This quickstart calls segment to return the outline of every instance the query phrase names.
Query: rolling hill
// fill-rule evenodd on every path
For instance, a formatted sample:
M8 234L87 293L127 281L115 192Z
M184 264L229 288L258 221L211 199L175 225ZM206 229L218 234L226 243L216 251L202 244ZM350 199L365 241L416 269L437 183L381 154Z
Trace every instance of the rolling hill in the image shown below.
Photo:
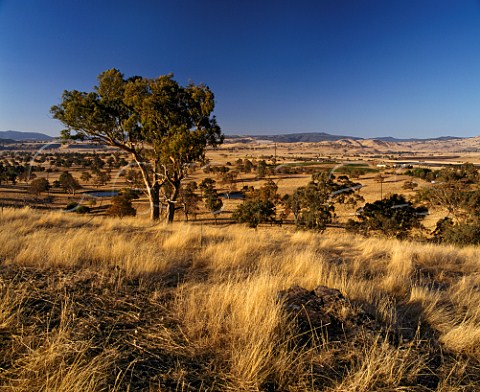
M444 141L458 141L466 138L451 136L444 136L436 138L397 138L386 136L371 138L364 138L352 136L332 134L324 132L300 132L298 133L279 134L267 135L226 135L226 138L235 141L255 141L269 141L281 143L291 143L308 142L312 143L339 141L345 140L360 141L366 141L371 140L381 142L396 143L411 142Z
M0 131L0 139L8 139L16 141L49 141L54 139L54 137L42 133L32 132L25 132L10 130L5 131Z

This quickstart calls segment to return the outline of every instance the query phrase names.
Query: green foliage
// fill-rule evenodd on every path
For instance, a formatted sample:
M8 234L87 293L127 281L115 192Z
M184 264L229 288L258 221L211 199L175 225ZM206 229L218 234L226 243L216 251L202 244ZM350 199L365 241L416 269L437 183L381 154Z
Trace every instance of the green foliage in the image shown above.
M265 200L255 199L253 200L247 200L238 206L232 217L239 223L247 223L249 227L256 228L260 223L264 223L269 222L275 217L275 205L269 200Z
M459 181L470 184L477 183L479 180L479 175L478 170L471 162L456 166L449 166L440 170L434 170L427 168L422 168L420 167L407 170L404 174L423 179L430 182L431 181L444 182Z
M126 189L122 189L120 193L120 195L130 200L139 199L139 191L132 189L128 188Z
M223 202L219 197L217 190L215 188L215 180L209 178L205 178L201 183L199 187L202 192L202 197L204 201L205 208L209 211L214 215L215 223L217 219L217 215L221 210L223 206Z
M221 174L221 182L222 184L225 188L227 197L229 198L231 193L236 190L236 183L238 175L239 174L237 170L229 170Z
M345 164L347 165L343 165L335 170L336 175L337 174L343 174L353 178L358 178L362 175L364 175L370 173L377 173L378 169L373 168L368 166L369 165L357 164Z
M405 181L403 185L402 184L402 188L406 190L410 190L413 191L417 186L418 188L418 183L411 181Z
M425 168L417 167L418 168L413 168L406 171L404 174L413 177L421 178L422 179L429 182L435 180L438 176L438 172L440 171L433 171L429 168Z
M428 212L427 208L423 207L414 207L412 203L406 200L403 195L394 194L388 198L365 204L365 206L357 210L357 215L358 221L350 220L347 224L347 230L361 233L368 234L372 231L377 231L389 237L406 237L413 228L420 228L422 227L420 222Z
M257 163L256 172L257 178L264 178L266 174L267 164L265 160L261 160Z
M467 163L457 166L450 166L443 169L438 172L438 180L446 182L461 182L465 184L473 184L478 183L479 179L479 173L477 168L473 164L469 163Z
M480 244L480 223L479 219L472 219L466 222L455 223L451 218L447 217L437 221L436 228L433 233L433 238L436 243L447 243L457 245L476 245Z
M2 182L9 181L14 185L16 184L17 180L21 174L25 172L25 168L24 166L20 166L14 162L14 164L0 162L0 184L2 184Z
M181 187L179 198L179 202L181 203L186 220L188 221L191 213L195 215L198 211L198 204L201 198L197 195L196 191L198 188L197 184L194 180L186 184L182 184L182 189Z
M111 176L109 172L99 170L98 172L97 170L93 179L93 183L98 187L106 184L111 180Z
M138 166L150 201L153 219L159 219L159 190L168 183L170 192L167 198L169 211L168 220L173 221L175 206L182 180L187 175L189 167L193 162L204 160L206 147L219 145L223 140L223 136L214 116L210 115L214 108L214 94L207 86L190 84L185 87L178 84L171 74L152 79L137 77L126 79L117 69L109 69L98 76L98 86L92 92L64 91L61 104L51 107L51 114L69 128L62 133L63 138L78 137L92 139L121 149L129 153Z
M84 182L90 182L92 178L91 172L85 171L81 173L80 179Z
M18 173L17 179L26 183L31 180L35 179L37 177L35 173L34 173L26 167L23 167L23 170Z
M85 214L90 212L91 210L88 206L80 205L81 204L74 202L72 202L68 204L65 209L66 212L73 212L81 214Z
M252 187L245 189L244 194L246 199L242 204L238 206L232 217L239 223L247 223L249 227L256 228L261 223L273 222L275 220L276 212L276 205L280 200L277 193L278 187L272 179L266 181L264 185L258 189Z
M246 200L253 200L270 201L274 203L279 203L278 186L273 180L269 179L258 189L256 189L253 187L245 188L244 193Z
M421 189L417 193L417 200L426 202L435 207L447 209L448 215L452 216L456 223L465 223L473 217L478 216L480 212L480 191L478 187L478 183L480 178L477 168L471 164L465 164L458 166L454 166L443 169L438 172L438 181L430 187Z
M286 207L294 214L296 226L303 227L310 229L324 230L334 217L334 203L356 203L358 199L357 190L361 188L361 184L350 181L347 176L340 176L337 178L327 172L320 172L313 175L311 181L307 186L298 188L293 194L285 197L284 200Z

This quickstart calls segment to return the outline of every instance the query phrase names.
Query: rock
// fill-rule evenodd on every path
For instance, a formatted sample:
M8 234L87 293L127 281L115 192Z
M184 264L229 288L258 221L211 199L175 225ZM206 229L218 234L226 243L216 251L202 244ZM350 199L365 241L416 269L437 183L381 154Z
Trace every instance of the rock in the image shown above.
M337 341L343 341L347 338L358 333L361 329L362 324L366 326L374 322L372 318L360 310L353 307L349 300L346 299L339 290L334 289L323 286L319 286L311 291L298 286L294 286L286 290L279 292L278 297L282 302L287 315L291 322L295 323L300 341L305 344L311 344L312 339L323 338L330 342Z

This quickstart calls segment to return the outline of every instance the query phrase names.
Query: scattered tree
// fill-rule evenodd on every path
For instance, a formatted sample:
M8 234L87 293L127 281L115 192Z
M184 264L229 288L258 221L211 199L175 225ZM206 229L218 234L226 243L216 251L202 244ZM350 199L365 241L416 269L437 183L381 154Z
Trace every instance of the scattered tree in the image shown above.
M47 179L43 178L37 178L33 180L32 180L29 187L29 192L37 196L41 193L46 192L50 189L50 185Z
M196 215L198 211L198 205L201 198L195 193L198 188L197 184L194 180L190 182L182 185L179 197L179 202L181 203L186 220L188 222L190 213Z
M204 201L205 208L212 213L214 217L215 223L217 223L217 216L221 211L222 206L223 208L223 203L219 196L217 191L215 188L215 180L209 178L205 178L201 183L199 187L202 192L202 197Z
M285 205L294 214L296 226L323 231L332 220L334 216L334 203L355 203L359 200L356 191L361 188L360 184L350 181L347 176L339 176L338 179L334 176L326 172L321 172L313 175L310 183L303 187L297 188L294 193L283 198Z
M106 184L111 180L111 176L108 172L104 171L97 171L93 179L93 182L96 187L102 186Z
M82 188L78 181L67 171L64 171L60 176L58 181L58 185L67 193L69 193L75 195L76 191Z
M271 222L274 218L276 213L275 206L272 201L268 200L252 199L254 200L247 200L238 206L232 217L237 221L241 223L247 223L250 228L255 228L261 223Z
M112 204L107 210L108 215L117 217L134 216L136 215L136 210L132 204L132 198L126 194L122 194L112 198Z
M236 190L236 180L238 176L238 171L236 170L232 170L222 174L221 178L221 182L222 184L225 188L225 193L228 199L229 197L230 199L230 194Z
M257 163L256 172L257 178L264 178L266 174L266 172L267 164L265 160L261 160Z
M80 178L82 181L87 183L91 181L92 177L91 173L87 171L83 171L81 174Z

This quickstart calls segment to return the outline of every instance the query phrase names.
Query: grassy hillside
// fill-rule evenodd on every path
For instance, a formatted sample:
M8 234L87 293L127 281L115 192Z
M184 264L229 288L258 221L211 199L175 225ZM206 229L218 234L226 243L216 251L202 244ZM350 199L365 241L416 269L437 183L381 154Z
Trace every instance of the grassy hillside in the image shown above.
M325 235L268 228L255 231L236 226L158 225L132 218L120 220L76 216L60 213L43 214L35 211L4 209L0 216L0 390L17 391L226 391L480 391L480 284L478 248L460 248L341 235ZM342 295L323 289L312 290L321 285L340 290Z

